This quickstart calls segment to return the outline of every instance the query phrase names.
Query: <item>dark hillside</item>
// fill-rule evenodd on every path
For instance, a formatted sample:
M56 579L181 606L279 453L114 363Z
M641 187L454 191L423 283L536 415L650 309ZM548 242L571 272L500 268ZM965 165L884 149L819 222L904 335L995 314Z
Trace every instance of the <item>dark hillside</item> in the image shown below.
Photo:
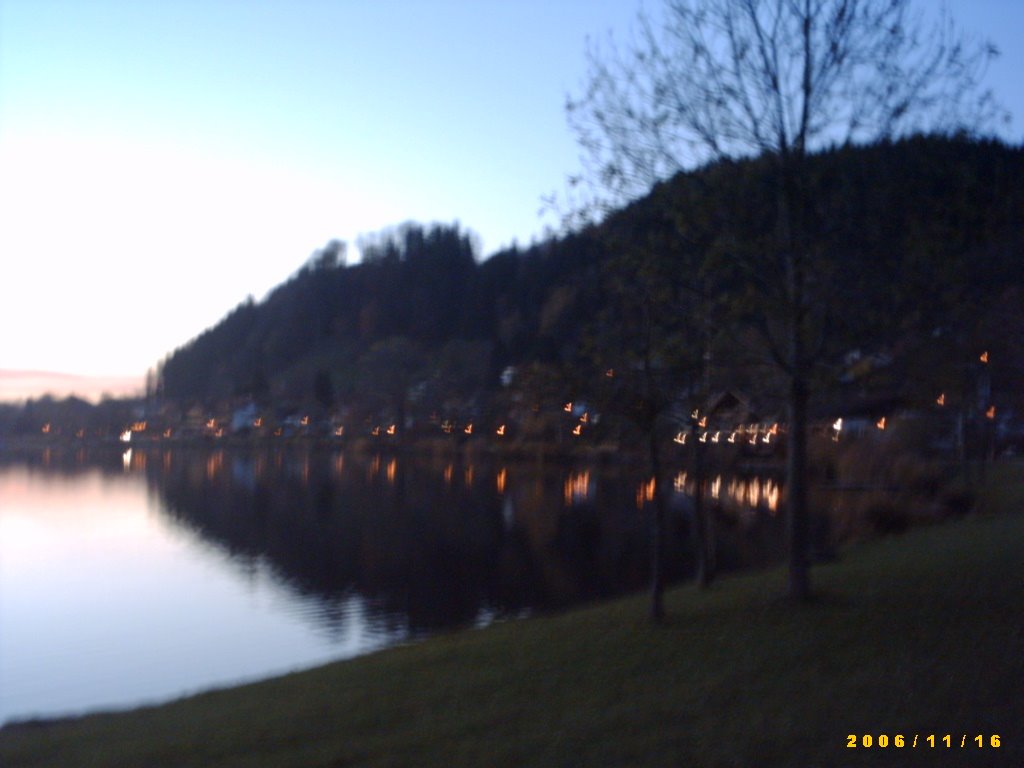
M541 368L572 387L583 369L611 356L601 349L611 327L627 328L631 321L612 298L617 281L632 281L628 252L644 250L647 268L662 282L675 287L677 303L699 287L705 300L702 311L714 328L707 345L737 345L745 307L736 287L751 282L731 254L756 249L777 216L766 175L771 163L754 160L716 165L677 176L595 228L525 248L510 248L480 261L472 236L457 226L407 224L362 241L363 262L346 266L341 245L333 242L261 302L247 301L230 312L219 324L170 354L160 367L158 386L165 399L184 406L250 399L266 405L380 408L379 377L400 369L402 410L427 393L441 401L420 404L424 412L434 412L458 398L479 413L500 389L500 373L509 366ZM920 348L930 333L966 341L979 323L1000 324L991 312L1014 313L1002 296L1022 282L1021 255L1024 251L1024 149L961 137L918 137L898 142L832 149L809 159L821 194L815 201L812 226L821 263L821 293L835 357L851 350ZM723 386L740 374L721 365L714 371ZM684 329L675 329L672 343L686 345Z

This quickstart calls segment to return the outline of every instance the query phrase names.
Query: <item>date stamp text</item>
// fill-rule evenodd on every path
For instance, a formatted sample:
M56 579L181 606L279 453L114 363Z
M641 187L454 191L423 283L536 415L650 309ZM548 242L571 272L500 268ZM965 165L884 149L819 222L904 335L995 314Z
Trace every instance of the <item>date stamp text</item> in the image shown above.
M852 749L875 749L879 748L912 749L969 749L998 749L1002 745L1000 734L933 734L874 734L864 733L862 734L848 734L846 738L846 747Z

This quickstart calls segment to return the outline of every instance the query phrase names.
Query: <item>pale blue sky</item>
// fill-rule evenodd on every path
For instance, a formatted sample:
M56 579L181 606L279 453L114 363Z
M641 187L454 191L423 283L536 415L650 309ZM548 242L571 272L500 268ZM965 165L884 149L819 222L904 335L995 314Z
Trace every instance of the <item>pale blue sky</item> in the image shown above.
M139 377L166 353L209 326L250 293L258 299L298 268L313 251L335 236L347 241L406 220L460 222L480 235L485 256L516 239L523 245L542 235L541 196L562 188L566 175L577 169L577 150L563 113L564 96L582 82L586 37L625 36L639 5L631 0L436 0L432 1L282 0L0 0L0 250L4 262L3 299L0 303L0 367ZM1006 137L1021 141L1024 58L1014 47L1024 36L1024 3L1017 0L955 0L949 7L964 29L991 39L1004 51L989 80L1015 117Z

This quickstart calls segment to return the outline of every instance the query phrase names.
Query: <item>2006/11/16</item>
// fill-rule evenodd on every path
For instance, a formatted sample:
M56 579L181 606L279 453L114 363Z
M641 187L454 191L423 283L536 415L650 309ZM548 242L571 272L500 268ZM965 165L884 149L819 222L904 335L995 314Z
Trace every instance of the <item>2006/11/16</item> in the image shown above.
M956 737L950 734L939 736L932 734L921 738L921 745L929 747L975 747L979 748L988 747L998 748L1002 745L1000 737L997 733L990 736L980 735L969 737L965 734L960 737L958 746ZM846 748L867 748L876 747L885 748L891 746L902 748L908 746L915 749L918 745L919 735L907 736L900 734L890 737L884 734L876 736L869 734L848 734Z

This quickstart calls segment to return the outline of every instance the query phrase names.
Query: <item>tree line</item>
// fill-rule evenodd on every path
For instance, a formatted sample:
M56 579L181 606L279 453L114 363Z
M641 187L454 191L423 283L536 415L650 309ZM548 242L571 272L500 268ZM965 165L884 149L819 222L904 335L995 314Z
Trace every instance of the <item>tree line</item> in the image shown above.
M361 262L346 265L342 243L330 243L262 301L246 300L212 328L171 353L159 366L155 387L163 398L187 404L250 398L260 403L387 406L413 387L443 400L483 401L502 388L502 371L537 369L558 380L550 396L552 402L590 387L608 369L637 372L648 358L669 391L735 386L767 400L780 395L768 371L769 339L756 325L773 321L752 314L749 282L772 278L777 268L768 263L754 275L736 252L757 247L775 224L770 162L756 159L713 163L656 185L647 196L578 232L523 248L511 247L481 260L472 234L455 225L409 223L363 240ZM819 288L814 301L819 324L829 329L828 347L813 376L834 380L844 353L904 347L936 333L954 334L979 319L1004 291L1019 283L1024 167L1021 149L995 141L956 137L918 136L899 141L827 149L808 158L809 171L821 180L813 214L816 248L806 268Z

